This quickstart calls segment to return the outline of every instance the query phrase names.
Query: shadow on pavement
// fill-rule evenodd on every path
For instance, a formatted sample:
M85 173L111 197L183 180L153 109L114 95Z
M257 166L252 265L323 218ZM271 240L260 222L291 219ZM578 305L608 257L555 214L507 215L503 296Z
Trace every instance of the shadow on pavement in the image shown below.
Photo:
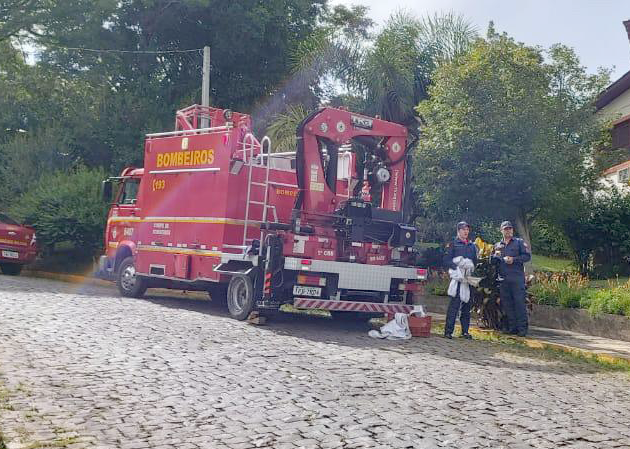
M331 318L322 316L292 313L277 313L270 317L265 326L256 326L263 336L266 333L302 339L306 342L321 343L360 349L373 349L391 352L402 356L424 354L445 358L445 367L452 359L493 369L502 368L570 375L574 375L578 372L595 372L600 370L599 366L579 364L569 359L548 359L544 361L532 350L508 347L502 344L483 341L447 340L433 334L430 338L413 338L407 341L395 341L372 339L367 334L372 327L370 323ZM10 282L4 282L7 276L0 276L0 291L11 292L17 291L60 294L66 293L101 299L113 298L120 300L114 284L110 287L90 284L80 285L42 279L21 277L9 277ZM131 301L143 301L171 309L191 311L206 315L229 318L224 301L210 301L206 292L181 292L173 290L152 289L148 291L143 299L127 299ZM523 361L506 360L505 353L512 353ZM241 326L252 326L245 322L241 322Z
M423 354L444 358L445 367L451 359L492 369L517 369L527 371L551 373L572 376L579 372L600 372L599 366L581 364L562 358L542 360L536 350L507 346L503 344L484 341L468 341L456 338L448 340L434 334L427 338L413 338L407 341L397 341L373 339L366 334L374 327L369 323L337 319L322 316L283 312L271 315L265 325L254 327L263 334L268 333L305 340L305 345L311 343L323 343L357 349L370 349L386 351L403 356ZM147 295L143 300L164 307L187 310L214 316L229 317L224 304L192 299L177 298L161 295ZM520 361L506 360L505 353L514 354ZM242 321L241 326L252 326Z

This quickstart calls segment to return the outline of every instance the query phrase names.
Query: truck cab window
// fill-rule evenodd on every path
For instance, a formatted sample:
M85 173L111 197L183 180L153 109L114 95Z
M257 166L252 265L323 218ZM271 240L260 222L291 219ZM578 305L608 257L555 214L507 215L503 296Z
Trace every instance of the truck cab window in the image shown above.
M121 185L118 197L117 204L124 204L131 205L136 203L139 186L139 179L126 179Z

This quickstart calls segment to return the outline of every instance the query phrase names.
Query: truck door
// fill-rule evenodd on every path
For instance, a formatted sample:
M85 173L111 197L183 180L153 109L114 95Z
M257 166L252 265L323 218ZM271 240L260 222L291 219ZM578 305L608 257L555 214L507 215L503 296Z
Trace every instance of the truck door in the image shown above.
M108 225L108 245L111 249L117 247L121 242L126 240L135 242L137 234L136 228L139 221L140 209L137 204L140 178L126 178L121 182L110 213L110 219Z

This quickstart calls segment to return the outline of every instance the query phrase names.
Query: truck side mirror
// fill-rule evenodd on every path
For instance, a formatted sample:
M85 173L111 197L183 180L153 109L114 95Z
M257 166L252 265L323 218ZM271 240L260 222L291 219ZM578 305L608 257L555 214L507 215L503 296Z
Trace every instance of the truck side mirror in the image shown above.
M111 180L106 180L102 182L102 198L104 202L110 203L112 199L113 185Z

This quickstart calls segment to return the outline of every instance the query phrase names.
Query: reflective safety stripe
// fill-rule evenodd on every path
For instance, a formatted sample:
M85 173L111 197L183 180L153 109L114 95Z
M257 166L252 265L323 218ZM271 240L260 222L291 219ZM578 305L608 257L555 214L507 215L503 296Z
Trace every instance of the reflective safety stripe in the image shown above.
M176 223L198 223L219 224L244 225L246 220L212 217L148 217L144 218L136 217L119 217L110 217L107 222L153 222ZM249 220L247 225L256 226L261 222Z
M0 239L0 243L3 243L11 245L23 246L27 246L28 244L28 242L15 240L11 239Z
M211 257L219 257L223 254L217 251L213 251L196 249L189 249L170 247L157 246L145 245L138 245L138 251L161 252L167 253L186 254L202 256Z
M353 311L377 313L409 313L413 310L414 306L405 304L381 303L358 302L352 301L322 300L317 299L295 298L293 306L297 308L316 309L343 311Z

